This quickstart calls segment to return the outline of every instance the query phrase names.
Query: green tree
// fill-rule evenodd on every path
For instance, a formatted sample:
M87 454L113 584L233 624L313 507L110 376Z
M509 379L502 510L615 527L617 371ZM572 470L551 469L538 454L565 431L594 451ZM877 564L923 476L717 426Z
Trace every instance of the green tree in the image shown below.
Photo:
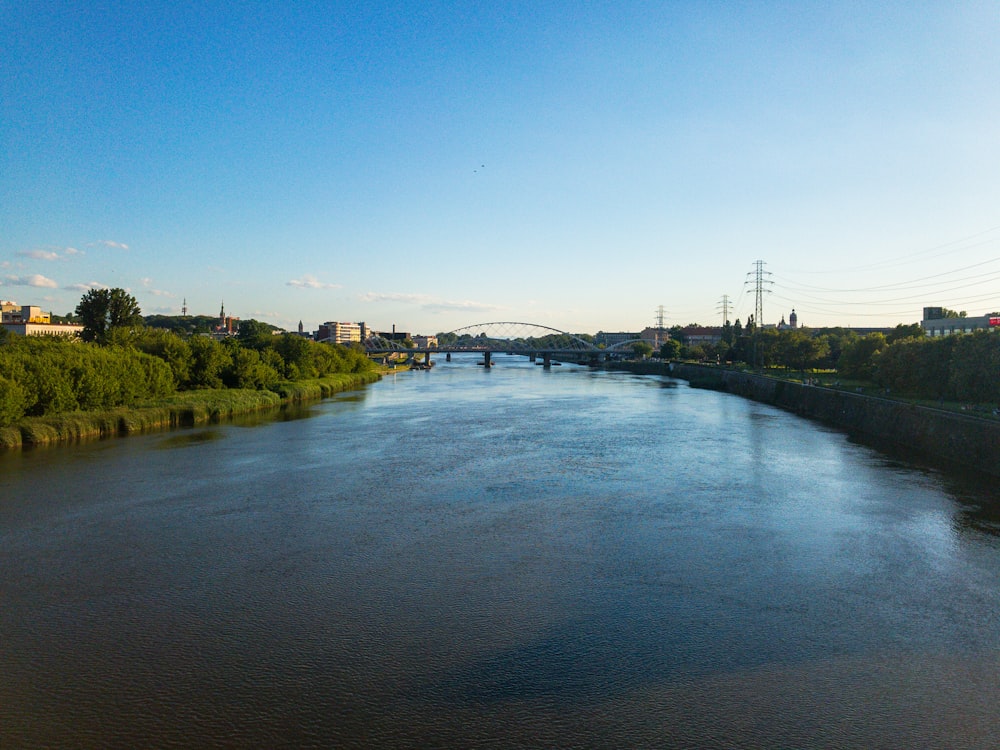
M968 335L956 336L949 368L949 393L957 400L979 402L979 403L1000 401L1000 380L997 375L1000 371L1000 336L994 333L985 331L977 331Z
M320 346L301 336L293 334L285 334L279 337L273 337L273 350L279 355L283 363L281 368L284 372L284 376L291 380L314 378L319 374L314 354L315 347Z
M230 366L223 371L222 376L227 387L234 388L265 389L277 383L280 379L280 375L270 366L262 362L260 354L257 350L237 344L231 347L231 359Z
M240 322L237 337L241 344L257 349L261 348L269 343L273 336L271 327L264 323L255 319L248 319Z
M815 366L828 352L827 344L824 340L812 336L800 329L791 329L780 332L777 345L777 353L779 364L789 369L796 369L802 372Z
M184 388L222 388L222 371L233 363L228 351L218 342L206 336L196 335L191 338L188 343L191 351L192 361L189 379Z
M814 366L824 369L836 369L844 348L851 342L858 338L858 334L850 329L840 328L828 328L819 333L818 337L826 346L827 354Z
M730 346L733 344L734 338L734 325L728 320L726 320L722 328L721 335L721 341Z
M846 378L869 380L874 376L876 364L875 360L876 354L887 347L885 335L879 333L872 333L845 343L837 365L838 374Z
M677 341L673 339L669 339L661 345L659 355L661 359L676 359L680 356L681 348L681 344Z
M169 366L173 376L175 387L181 388L190 381L193 362L191 348L186 340L169 330L162 328L145 328L134 344L139 350L152 355L164 361Z
M121 288L112 289L93 289L84 294L76 308L75 313L84 327L81 336L85 341L92 341L102 344L108 344L116 328L125 331L140 327L144 322L136 299Z
M27 400L24 389L19 383L4 377L0 376L0 426L9 425L18 421L24 416Z
M907 324L899 324L891 331L886 336L886 340L889 345L899 341L909 338L919 338L925 335L923 328L920 323Z
M925 337L905 339L885 348L874 356L875 381L883 387L913 396L927 398L942 398L948 396L952 354L953 348L961 336L947 336L934 339Z
M706 349L703 345L697 344L699 345L687 346L683 346L681 350L681 354L683 358L691 360L696 360L700 361L705 359L707 355Z
M630 346L637 359L645 359L649 357L654 350L652 345L645 341L636 341Z

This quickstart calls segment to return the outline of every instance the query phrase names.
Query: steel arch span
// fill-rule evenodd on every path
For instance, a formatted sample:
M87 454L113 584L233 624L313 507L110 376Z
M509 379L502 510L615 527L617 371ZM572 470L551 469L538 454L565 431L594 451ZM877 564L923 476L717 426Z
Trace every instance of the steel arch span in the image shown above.
M600 351L596 345L568 332L540 324L511 321L497 321L464 326L439 336L440 346L454 349L467 347L471 350L491 349L513 351L522 351L557 350L569 352L596 352Z

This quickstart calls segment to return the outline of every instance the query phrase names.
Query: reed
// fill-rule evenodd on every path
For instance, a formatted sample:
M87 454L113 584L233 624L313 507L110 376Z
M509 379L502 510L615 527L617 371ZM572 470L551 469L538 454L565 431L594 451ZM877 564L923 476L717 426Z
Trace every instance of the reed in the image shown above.
M74 412L42 417L25 418L16 425L0 428L0 449L15 449L27 446L49 445L141 433L159 429L215 423L237 416L279 408L283 405L318 400L339 392L377 381L381 375L376 372L334 374L315 380L281 383L272 390L228 389L183 391L155 401L144 402L130 408L122 407L104 411Z

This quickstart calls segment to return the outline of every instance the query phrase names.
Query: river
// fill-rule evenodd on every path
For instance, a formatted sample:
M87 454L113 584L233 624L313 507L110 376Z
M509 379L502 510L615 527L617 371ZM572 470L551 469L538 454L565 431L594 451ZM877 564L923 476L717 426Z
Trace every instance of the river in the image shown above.
M221 747L993 748L1000 732L1000 494L989 482L919 466L772 407L658 377L603 372L567 365L547 369L503 355L489 371L460 356L427 372L402 373L285 416L0 456L0 748Z

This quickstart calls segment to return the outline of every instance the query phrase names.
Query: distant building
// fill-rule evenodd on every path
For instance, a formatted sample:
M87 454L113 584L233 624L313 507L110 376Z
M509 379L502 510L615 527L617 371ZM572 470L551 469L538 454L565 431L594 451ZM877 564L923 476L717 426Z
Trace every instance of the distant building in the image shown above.
M688 326L681 329L681 333L689 347L696 346L709 346L718 344L722 339L722 327L693 326Z
M10 333L23 336L40 335L78 336L83 330L83 325L64 323L51 323L51 313L43 312L40 307L31 305L21 306L14 302L8 301L0 301L0 320L4 329Z
M42 311L40 307L30 305L24 306L18 306L15 302L3 301L0 305L0 313L3 323L24 323L51 324L51 314Z
M2 323L3 329L15 335L32 336L50 335L65 336L79 336L82 332L84 327L78 324L64 323Z
M662 327L646 327L637 337L651 344L657 351L665 342L671 338L669 330Z
M320 342L339 344L361 343L366 337L366 327L364 323L342 322L331 322L320 324L315 339Z
M798 318L794 308L793 308L786 324L784 316L783 315L777 327L779 330L792 329L796 329L798 326Z
M220 313L218 322L213 332L213 338L224 338L235 335L239 328L239 317L227 316L225 312L223 303L220 308Z
M607 348L623 343L636 340L642 338L640 333L636 332L607 332L599 331L595 337L595 344Z
M377 332L374 334L386 340L402 342L408 339L413 340L410 332L397 332L394 325L392 332Z
M978 330L1000 330L1000 316L990 315L975 317L943 318L944 310L940 307L924 307L923 312L923 317L921 325L927 336L942 336L963 333L971 333Z
M438 345L438 340L436 336L416 335L412 337L412 341L416 344L417 348L436 348Z

